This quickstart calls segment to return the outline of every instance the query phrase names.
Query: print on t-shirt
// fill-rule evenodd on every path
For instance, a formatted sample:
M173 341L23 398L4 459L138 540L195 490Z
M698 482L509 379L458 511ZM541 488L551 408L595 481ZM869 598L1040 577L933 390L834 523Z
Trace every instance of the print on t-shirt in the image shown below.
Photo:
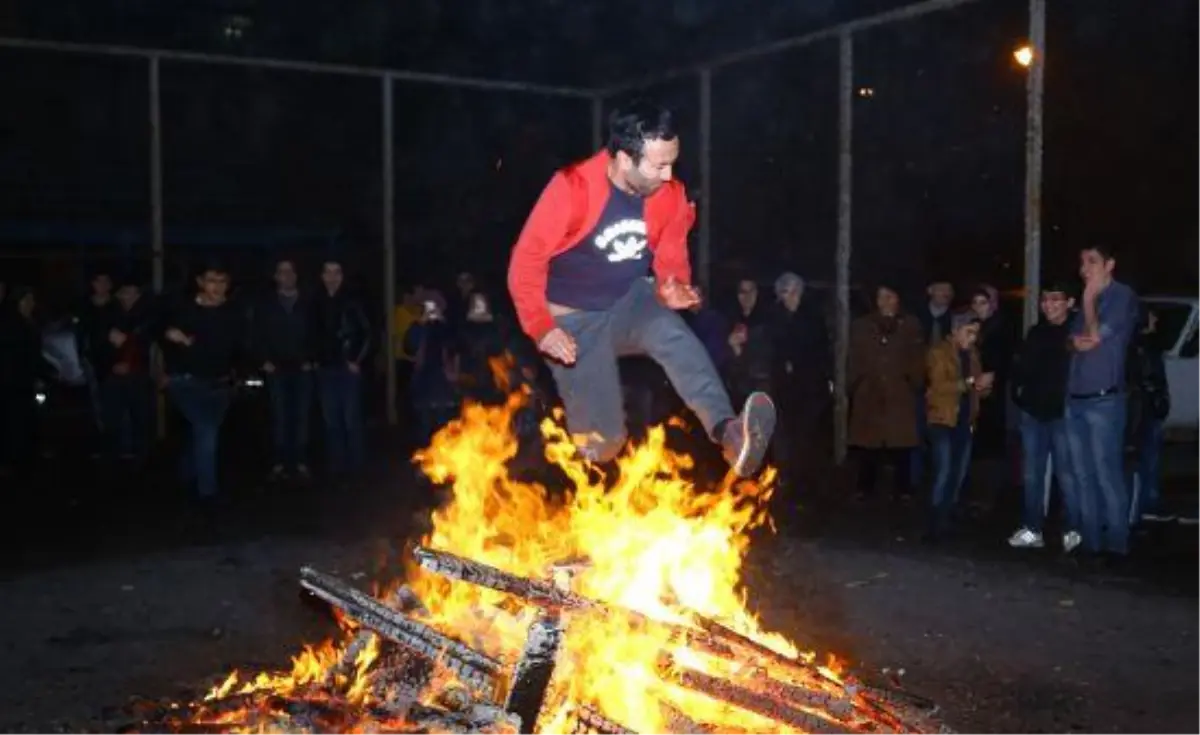
M607 260L613 263L641 258L647 244L645 222L641 219L623 219L608 226L593 235L593 243L596 248L607 253Z
M628 291L633 282L648 275L651 261L644 215L644 201L641 197L623 192L610 184L609 197L595 227L573 248L553 258L550 263L547 285L548 302L583 310L597 311L608 309Z

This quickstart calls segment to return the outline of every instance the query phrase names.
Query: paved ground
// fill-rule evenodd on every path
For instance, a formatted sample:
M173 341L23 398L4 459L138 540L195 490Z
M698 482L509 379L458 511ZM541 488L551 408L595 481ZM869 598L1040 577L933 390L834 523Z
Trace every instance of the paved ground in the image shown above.
M1002 546L1011 525L1002 510L967 524L958 542L932 549L915 542L915 510L878 503L861 508L832 499L808 499L778 535L757 539L746 575L753 602L769 625L812 647L838 652L866 671L905 669L905 685L940 702L950 724L961 731L1197 731L1197 555L1195 528L1171 526L1139 539L1135 561L1119 569L1061 560L1053 551L1017 553ZM36 513L10 510L8 544L0 576L0 729L6 731L112 729L117 709L132 695L181 696L233 667L279 667L302 644L329 634L329 620L301 601L295 582L296 569L306 561L346 574L372 574L383 555L405 537L412 497L402 463L376 469L360 489L258 490L253 482L233 479L240 492L215 537L193 535L193 518L158 474L132 477L121 486L82 479L102 475L76 462L63 462L34 498ZM1195 477L1171 485L1182 502L1191 502Z

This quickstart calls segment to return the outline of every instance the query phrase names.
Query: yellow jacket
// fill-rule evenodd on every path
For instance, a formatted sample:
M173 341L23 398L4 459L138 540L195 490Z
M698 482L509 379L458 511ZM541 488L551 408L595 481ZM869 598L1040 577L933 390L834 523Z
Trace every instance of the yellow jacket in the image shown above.
M927 388L926 393L927 424L954 428L958 423L960 400L965 390L970 395L970 422L974 427L979 412L980 394L972 387L964 384L964 378L971 377L978 379L982 372L978 348L972 347L970 351L970 376L962 375L958 346L949 338L929 348L926 357Z

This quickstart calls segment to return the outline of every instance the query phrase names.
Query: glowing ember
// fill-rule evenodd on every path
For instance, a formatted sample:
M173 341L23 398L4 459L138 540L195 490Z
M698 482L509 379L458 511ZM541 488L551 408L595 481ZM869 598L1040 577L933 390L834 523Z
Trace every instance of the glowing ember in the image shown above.
M532 625L560 625L563 635L537 724L516 722L495 705L505 695L460 678L448 657L434 662L408 680L391 678L408 664L403 656L388 661L387 647L346 620L346 644L308 648L295 659L292 673L243 678L235 672L183 716L189 724L242 732L339 730L344 732L479 729L566 732L580 726L603 730L760 732L900 730L914 727L840 677L835 665L820 667L782 636L764 631L748 609L739 582L750 531L766 523L774 471L768 470L758 483L729 480L713 491L698 490L688 479L692 460L668 449L662 427L622 457L613 475L606 478L577 459L566 430L550 419L542 423L546 459L567 476L565 493L511 477L508 468L519 447L510 427L526 396L516 392L503 407L470 405L415 458L432 481L449 487L448 501L433 514L433 530L421 541L427 561L442 552L548 594L540 600L442 576L412 564L403 589L425 606L402 623L436 641L441 633L511 670L520 658ZM572 602L556 610L550 599L557 595Z

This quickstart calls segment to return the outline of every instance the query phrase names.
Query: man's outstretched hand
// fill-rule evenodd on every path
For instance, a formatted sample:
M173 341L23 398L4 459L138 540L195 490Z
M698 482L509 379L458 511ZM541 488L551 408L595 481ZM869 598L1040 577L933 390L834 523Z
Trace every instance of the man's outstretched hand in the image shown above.
M560 327L556 327L543 336L538 345L539 350L546 355L566 365L571 365L575 363L577 355L577 346L573 337Z
M658 295L663 304L673 310L684 310L692 308L700 304L701 300L699 291L694 287L680 283L672 277L658 285Z

